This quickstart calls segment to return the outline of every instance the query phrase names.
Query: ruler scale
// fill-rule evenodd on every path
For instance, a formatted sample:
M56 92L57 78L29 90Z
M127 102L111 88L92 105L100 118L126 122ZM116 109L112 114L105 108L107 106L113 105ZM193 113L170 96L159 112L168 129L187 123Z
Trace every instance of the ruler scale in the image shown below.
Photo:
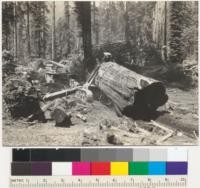
M10 188L77 188L81 187L82 188L92 188L96 187L103 188L113 188L111 187L120 188L186 188L187 186L187 176L170 176L166 178L166 176L155 176L151 177L147 176L133 176L135 177L127 176L108 176L104 177L100 176L74 176L70 177L62 176L42 177L36 176L31 177L29 176L24 176L22 177L11 177L10 180Z

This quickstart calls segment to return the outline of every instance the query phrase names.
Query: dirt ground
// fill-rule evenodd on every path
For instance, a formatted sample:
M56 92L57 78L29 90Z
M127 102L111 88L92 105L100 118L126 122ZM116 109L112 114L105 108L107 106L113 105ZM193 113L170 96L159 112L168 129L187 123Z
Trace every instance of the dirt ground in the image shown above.
M135 121L126 117L117 117L115 111L97 101L95 101L88 105L88 111L85 115L88 121L84 122L75 116L72 117L72 126L68 127L55 127L55 124L52 120L45 123L32 122L34 123L27 122L25 119L13 120L4 112L3 117L3 145L6 146L77 146L114 145L197 145L198 121L198 93L197 89L192 89L188 91L184 91L176 88L168 88L167 92L169 96L169 102L166 106L161 108L161 110L167 109L167 112L160 116L156 121L173 130L173 134L168 138L162 141L158 142L157 141L164 136L163 131L156 128L149 131L148 129L152 126L151 123L142 121Z

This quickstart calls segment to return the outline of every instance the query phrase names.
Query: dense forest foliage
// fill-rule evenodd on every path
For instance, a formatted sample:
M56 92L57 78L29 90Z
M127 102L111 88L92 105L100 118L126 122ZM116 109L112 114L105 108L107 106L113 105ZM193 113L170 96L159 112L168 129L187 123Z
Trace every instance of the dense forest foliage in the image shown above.
M126 43L127 46L124 60L131 64L142 66L149 63L180 64L186 59L190 59L197 60L198 16L198 2L188 2L184 1L178 2L164 2L162 5L165 9L164 19L168 21L164 24L165 30L163 35L159 29L155 30L155 22L159 24L159 16L155 17L152 16L159 13L160 9L156 9L158 2L113 2L63 2L64 10L64 16L57 19L55 15L56 2L24 2L3 2L2 7L2 48L11 51L16 59L25 63L27 59L42 58L53 59L59 61L70 57L74 54L78 54L83 53L85 57L85 65L92 70L92 47L115 43ZM157 35L158 37L162 37L165 42L161 45L157 44L162 40L155 41L153 35ZM164 49L164 57L162 54Z

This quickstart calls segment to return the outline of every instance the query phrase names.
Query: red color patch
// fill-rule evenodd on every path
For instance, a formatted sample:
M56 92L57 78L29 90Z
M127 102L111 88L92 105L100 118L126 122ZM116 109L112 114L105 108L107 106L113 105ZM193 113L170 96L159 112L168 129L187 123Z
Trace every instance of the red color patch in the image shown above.
M110 162L92 162L91 165L91 175L110 175Z

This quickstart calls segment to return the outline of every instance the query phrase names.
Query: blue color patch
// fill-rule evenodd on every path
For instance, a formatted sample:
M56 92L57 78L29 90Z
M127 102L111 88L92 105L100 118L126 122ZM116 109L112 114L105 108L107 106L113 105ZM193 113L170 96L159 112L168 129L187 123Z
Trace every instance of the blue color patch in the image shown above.
M149 175L166 175L166 162L149 162L148 169L149 167Z

